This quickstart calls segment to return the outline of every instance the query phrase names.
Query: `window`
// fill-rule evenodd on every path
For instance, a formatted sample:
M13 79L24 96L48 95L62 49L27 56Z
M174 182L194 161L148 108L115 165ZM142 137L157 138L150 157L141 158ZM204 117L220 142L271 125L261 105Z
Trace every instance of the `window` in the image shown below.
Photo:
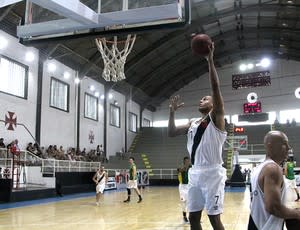
M153 123L153 127L168 127L168 120L162 120L158 121L154 121ZM177 119L176 121L175 119L175 124L176 126L185 125L188 123L189 123L189 119Z
M150 120L149 120L145 118L143 118L143 127L150 127Z
M129 128L129 131L133 132L137 132L137 115L133 113L129 112L129 126L128 124Z
M116 106L112 104L110 106L110 125L118 127L120 127L120 107Z
M84 113L84 117L87 118L97 121L98 121L98 98L91 95L87 93L85 93L85 98Z
M28 75L28 67L24 65L6 57L0 55L0 91L12 95L26 99L27 99L27 95Z
M295 109L293 110L284 110L280 111L279 118L280 116L280 123L284 124L288 123L287 122L288 119L291 123L294 118L296 122L300 122L300 109Z
M52 77L51 79L50 88L50 107L56 108L64 111L69 112L69 85L64 82L61 81Z

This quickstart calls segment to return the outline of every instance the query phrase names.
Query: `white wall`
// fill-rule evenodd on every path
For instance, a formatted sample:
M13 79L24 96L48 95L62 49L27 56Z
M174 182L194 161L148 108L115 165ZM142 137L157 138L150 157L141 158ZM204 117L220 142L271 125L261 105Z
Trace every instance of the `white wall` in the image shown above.
M0 54L10 58L29 67L28 84L28 95L27 99L23 99L10 95L0 92L0 119L5 121L5 116L8 111L16 113L17 119L17 123L23 123L29 129L33 136L35 136L36 114L37 79L38 59L38 51L31 47L26 47L20 44L17 39L7 34L0 30L0 36L6 38L8 42L7 47L3 49L0 49ZM21 148L25 148L28 142L34 142L34 141L27 131L21 126L17 126L14 131L10 131L6 129L4 123L0 122L0 137L5 138L4 143L7 144L15 139L19 139L19 144ZM27 51L33 52L35 56L35 60L31 62L25 61L25 55Z
M53 60L49 60L44 63L43 75L41 119L41 138L40 142L41 146L47 147L55 144L59 146L62 145L66 149L69 147L76 147L76 135L77 113L76 100L77 94L76 85L74 82L76 72L68 67L57 61ZM5 115L8 111L15 112L17 116L17 122L25 124L29 129L35 138L36 115L38 58L38 50L21 45L17 39L8 35L0 30L0 35L8 39L8 45L5 49L0 50L0 54L4 55L19 62L29 66L28 91L28 100L9 95L0 92L0 119L4 121ZM129 148L136 134L125 129L125 96L111 89L112 99L107 98L108 107L107 110L107 156L113 155L118 151L125 147L125 136L127 132L127 147ZM101 84L89 78L84 78L81 83L80 99L81 97L80 112L80 148L87 148L87 150L94 148L99 144L105 145L104 140L104 117L103 100L99 98L99 105L98 122L84 117L84 98L85 92L92 93L88 87L93 83L101 96L104 92L104 86ZM57 79L69 84L69 111L67 112L50 107L50 82L52 76ZM4 137L6 143L18 138L21 148L25 148L28 142L34 142L31 137L22 126L18 126L15 131L10 131L6 130L4 123L0 123L0 137ZM119 128L110 125L110 105L116 100L121 111L121 127ZM127 104L127 113L131 112L137 114L138 130L140 127L140 106L134 102L130 101ZM33 62L27 63L24 59L25 53L30 50L37 56ZM143 110L143 116L152 122L153 120L153 113L148 110ZM56 65L56 69L53 73L48 70L48 65L50 61ZM89 137L90 131L93 131L94 137L94 143L90 144ZM64 78L64 71L71 73L69 79Z
M107 130L107 157L113 155L120 150L125 147L125 96L113 90L110 90L110 92L113 96L113 98L111 99L107 98L107 123L108 121ZM110 104L114 104L114 101L117 101L118 105L116 106L120 107L120 118L121 116L120 123L120 127L117 127L110 125Z
M76 147L76 115L77 113L75 99L75 88L77 87L74 82L75 76L75 71L66 66L59 62L54 60L49 60L44 63L43 76L42 104L41 123L41 146L57 145L58 147L61 145L66 149L69 147ZM52 76L68 84L69 84L69 113L52 107L50 107L50 81ZM48 62L52 62L56 65L56 69L53 73L49 72L48 67ZM64 74L65 70L69 72L71 76L67 79L64 78Z
M86 77L81 81L81 90L80 108L81 106L80 113L80 149L86 148L88 150L92 149L96 149L97 145L103 144L104 138L104 114L103 105L103 101L104 100L99 97L104 94L104 86L96 81ZM96 93L94 92L98 92L100 96L99 95L98 102L98 121L97 121L84 117L85 96L85 92L86 93L93 95ZM93 143L90 143L89 136L91 132L92 132L94 136L94 140ZM91 84L95 87L95 91L91 91L90 88Z
M129 149L131 144L140 128L140 106L136 103L131 100L130 99L127 103L127 137L127 149ZM136 133L131 131L129 131L129 114L130 112L136 115L137 115L137 131Z
M150 120L150 126L154 125L153 124L153 115L154 113L149 110L145 109L144 111L143 109L142 116L142 123L144 118L145 118L149 120Z
M232 89L232 74L242 73L238 69L240 63L237 62L217 70L219 75L222 93L225 105L225 115L243 114L243 104L247 102L247 95L251 92L256 92L258 95L258 100L262 102L262 108L263 112L276 111L294 108L300 108L300 100L295 98L294 93L295 89L300 86L299 76L300 70L300 63L295 61L287 60L277 59L272 61L271 66L266 69L270 70L271 76L271 86L250 88L235 90ZM199 116L199 113L197 109L200 98L206 95L210 95L210 87L208 79L208 74L204 74L174 94L175 95L179 94L182 98L182 101L185 103L184 108L180 109L176 113L176 119L190 118ZM163 120L168 120L169 112L168 106L169 102L167 99L157 110L154 114L154 121ZM255 68L252 72L264 70Z

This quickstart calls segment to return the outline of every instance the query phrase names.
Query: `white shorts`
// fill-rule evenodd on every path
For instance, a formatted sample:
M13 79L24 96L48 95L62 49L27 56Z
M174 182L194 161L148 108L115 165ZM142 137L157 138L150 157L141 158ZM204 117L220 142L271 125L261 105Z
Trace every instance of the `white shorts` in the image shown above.
M180 200L184 202L185 201L187 201L188 188L188 184L179 184L179 190Z
M286 178L285 181L287 189L288 188L297 188L296 181L297 180L293 179L291 180Z
M134 188L135 190L137 187L137 180L129 180L127 183L127 188L130 189Z
M102 184L98 184L96 187L96 193L99 194L97 193L102 193L103 194L105 187L105 183L100 183Z
M214 167L210 166L208 167L203 167L199 168L193 167L188 171L189 180L187 206L189 212L195 212L203 210L205 208L208 215L217 215L223 213L224 194L224 190L226 178L226 169L221 166Z

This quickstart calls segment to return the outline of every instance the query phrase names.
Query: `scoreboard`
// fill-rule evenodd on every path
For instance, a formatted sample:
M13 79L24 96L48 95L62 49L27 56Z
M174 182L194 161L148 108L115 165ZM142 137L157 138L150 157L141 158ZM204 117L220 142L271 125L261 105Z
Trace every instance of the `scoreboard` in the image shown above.
M243 108L244 113L260 113L262 112L261 103L262 102L258 101L254 103L244 103Z

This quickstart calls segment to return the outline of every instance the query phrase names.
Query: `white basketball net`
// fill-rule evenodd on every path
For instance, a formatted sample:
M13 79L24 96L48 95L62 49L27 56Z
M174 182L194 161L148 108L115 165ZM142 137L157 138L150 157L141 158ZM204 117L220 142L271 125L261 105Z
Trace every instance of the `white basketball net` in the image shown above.
M102 77L107 81L112 81L116 82L125 79L124 67L126 62L126 59L128 55L131 51L133 47L136 37L136 35L132 35L128 34L127 37L126 41L122 42L118 42L117 40L117 36L114 36L114 40L113 41L109 41L104 38L97 38L96 40L96 44L102 56L104 64L104 68L102 73ZM124 42L124 48L119 50L118 44L122 44L122 46Z

